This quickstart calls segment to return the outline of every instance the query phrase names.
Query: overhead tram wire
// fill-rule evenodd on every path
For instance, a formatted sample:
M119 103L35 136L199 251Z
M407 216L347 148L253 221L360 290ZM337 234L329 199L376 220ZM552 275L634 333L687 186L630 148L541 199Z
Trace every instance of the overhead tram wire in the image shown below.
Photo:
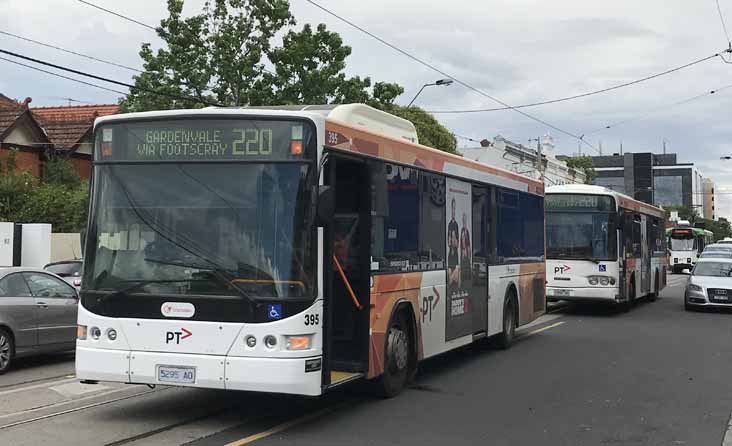
M140 21L116 12L97 5L88 1L82 0L78 0L79 2L97 9L111 14L128 21L139 25L152 30L156 31L158 30L154 27Z
M123 95L127 95L127 93L122 91L113 89L95 84L56 73L36 67L16 61L0 56L0 60L4 61L21 66L51 75L68 80L82 84L96 88L116 93Z
M485 97L493 101L530 119L561 133L571 137L592 148L599 153L599 150L581 136L574 134L548 122L516 108L501 100L459 79L429 63L383 39L351 21L341 16L321 5L313 0L304 0L319 9L363 33L416 62L444 76L453 80L464 87Z
M693 101L699 99L716 94L727 89L732 88L732 84L728 84L710 91L697 95L656 108L647 112L639 114L633 117L617 121L590 131L586 132L585 135L589 135L620 126L632 122L644 119L652 115Z
M5 50L0 48L1 53L42 65L48 66L53 68L98 80L140 91L142 91L160 96L168 97L179 100L191 101L206 105L219 107L222 105L202 99L190 96L185 96L174 94L166 93L147 88L137 86L127 83L84 72L26 56Z
M98 62L140 73L144 72L142 70L121 64L74 51L47 43L42 42L5 31L0 30L0 34L16 38L25 41L74 55Z
M722 55L720 52L668 70L635 80L627 82L610 87L570 96L549 100L507 107L501 107L481 109L457 110L429 110L428 112L434 114L456 114L473 113L490 112L532 107L557 103L578 99L604 93L634 85L670 74L712 59Z
M724 33L728 43L729 47L732 48L732 41L728 32L727 28L721 8L719 0L716 0L716 4L718 13L721 21Z

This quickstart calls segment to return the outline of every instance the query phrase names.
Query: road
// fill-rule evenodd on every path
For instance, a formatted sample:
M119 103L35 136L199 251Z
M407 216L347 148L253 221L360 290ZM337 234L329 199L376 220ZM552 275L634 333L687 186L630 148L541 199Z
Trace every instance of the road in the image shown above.
M507 445L722 445L732 412L732 312L684 312L682 298L685 276L672 275L669 286L655 303L639 303L629 314L602 307L567 306L522 330L521 339L508 351L495 350L482 343L423 363L415 383L399 397L388 400L371 398L360 385L316 399L190 389L116 385L83 386L73 379L73 356L63 355L23 361L16 370L0 377L0 444L25 445L180 445L210 446L255 444L260 445Z

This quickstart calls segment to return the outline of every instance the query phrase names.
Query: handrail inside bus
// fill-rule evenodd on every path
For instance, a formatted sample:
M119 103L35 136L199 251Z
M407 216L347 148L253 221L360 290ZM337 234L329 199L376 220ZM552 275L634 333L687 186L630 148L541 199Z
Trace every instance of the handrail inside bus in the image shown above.
M342 267L335 254L333 254L332 258L348 291L352 301L359 311L364 308L358 300L344 272Z

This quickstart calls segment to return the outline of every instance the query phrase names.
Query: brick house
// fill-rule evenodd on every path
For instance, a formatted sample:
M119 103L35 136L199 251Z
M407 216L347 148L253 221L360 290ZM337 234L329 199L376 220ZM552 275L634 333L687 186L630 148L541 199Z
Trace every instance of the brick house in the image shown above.
M115 104L72 106L50 107L30 107L31 98L26 98L22 103L0 94L0 160L5 160L11 150L15 151L17 168L21 170L28 170L38 179L42 174L42 162L47 156L54 154L66 156L71 161L80 177L86 181L91 173L92 149L93 145L92 133L94 118L119 113L119 106Z
M47 137L45 132L29 109L30 97L21 103L0 94L0 161L4 165L11 150L15 152L16 165L19 170L28 170L36 177L40 177L42 161L49 147L50 141Z
M67 156L71 161L82 179L88 179L91 173L91 168L93 141L92 131L95 118L108 115L119 113L119 106L115 104L105 104L102 105L64 106L58 107L34 107L30 110L44 130L55 152Z

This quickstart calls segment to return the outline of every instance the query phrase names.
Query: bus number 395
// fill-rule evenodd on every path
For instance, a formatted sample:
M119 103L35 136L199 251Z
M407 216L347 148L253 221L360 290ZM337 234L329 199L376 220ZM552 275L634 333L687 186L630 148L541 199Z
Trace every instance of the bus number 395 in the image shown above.
M319 323L319 315L317 314L306 314L305 317L305 325L318 325Z

